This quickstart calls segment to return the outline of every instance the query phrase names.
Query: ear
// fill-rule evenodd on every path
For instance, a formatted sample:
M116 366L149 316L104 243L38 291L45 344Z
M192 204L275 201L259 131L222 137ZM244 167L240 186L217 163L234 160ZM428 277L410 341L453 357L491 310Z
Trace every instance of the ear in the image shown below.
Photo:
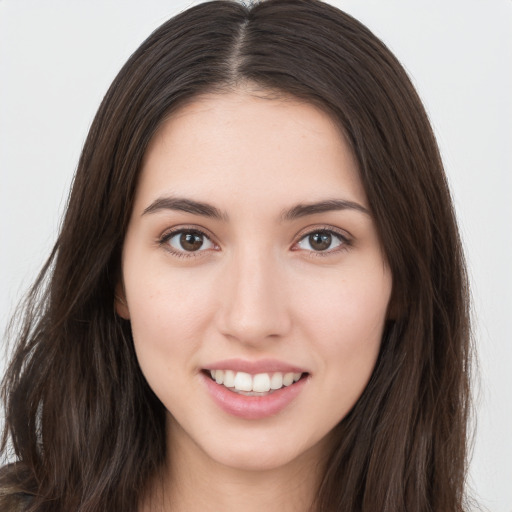
M123 283L119 280L115 289L114 306L116 313L121 317L126 320L130 320L130 315Z

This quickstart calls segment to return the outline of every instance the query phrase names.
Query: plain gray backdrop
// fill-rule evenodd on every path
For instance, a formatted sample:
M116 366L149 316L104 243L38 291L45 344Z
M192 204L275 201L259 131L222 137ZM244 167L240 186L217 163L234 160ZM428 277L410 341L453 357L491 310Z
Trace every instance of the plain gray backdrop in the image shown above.
M512 0L335 0L331 1L366 24L391 48L407 69L425 103L438 138L454 198L467 255L474 296L474 333L480 360L480 382L477 395L477 428L470 483L484 506L493 512L512 512L512 160ZM0 0L0 330L4 329L14 306L35 276L52 247L67 198L68 190L88 128L105 91L126 59L154 28L193 2L169 0Z

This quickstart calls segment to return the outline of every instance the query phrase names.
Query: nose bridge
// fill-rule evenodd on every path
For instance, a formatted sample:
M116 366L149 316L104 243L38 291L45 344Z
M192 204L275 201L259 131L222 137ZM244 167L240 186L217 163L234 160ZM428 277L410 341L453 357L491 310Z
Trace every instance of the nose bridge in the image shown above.
M290 320L283 294L284 276L278 260L270 248L254 247L239 248L233 255L230 262L226 267L223 282L224 294L221 316L221 329L224 334L235 338L246 343L259 343L268 338L284 335L290 326Z

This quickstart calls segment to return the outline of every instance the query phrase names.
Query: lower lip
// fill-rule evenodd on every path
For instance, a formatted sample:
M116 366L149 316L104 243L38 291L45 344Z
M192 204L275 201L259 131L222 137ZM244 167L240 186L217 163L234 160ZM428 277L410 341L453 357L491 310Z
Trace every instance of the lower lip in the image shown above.
M231 391L224 386L218 384L208 376L203 374L203 379L211 396L216 404L223 410L231 415L250 420L261 419L269 417L277 414L286 408L299 394L303 389L306 382L307 378L302 378L292 385L285 387L263 396L247 396Z

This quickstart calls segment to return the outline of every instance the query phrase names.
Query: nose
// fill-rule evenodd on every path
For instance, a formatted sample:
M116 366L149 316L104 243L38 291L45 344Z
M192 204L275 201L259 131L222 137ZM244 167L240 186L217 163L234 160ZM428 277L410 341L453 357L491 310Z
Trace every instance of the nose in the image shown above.
M221 292L221 307L218 313L218 323L220 331L223 335L249 345L263 345L267 342L285 336L291 328L291 315L288 307L289 301L287 295L285 273L277 258L273 258L269 251L250 251L235 255L225 269L222 277Z

